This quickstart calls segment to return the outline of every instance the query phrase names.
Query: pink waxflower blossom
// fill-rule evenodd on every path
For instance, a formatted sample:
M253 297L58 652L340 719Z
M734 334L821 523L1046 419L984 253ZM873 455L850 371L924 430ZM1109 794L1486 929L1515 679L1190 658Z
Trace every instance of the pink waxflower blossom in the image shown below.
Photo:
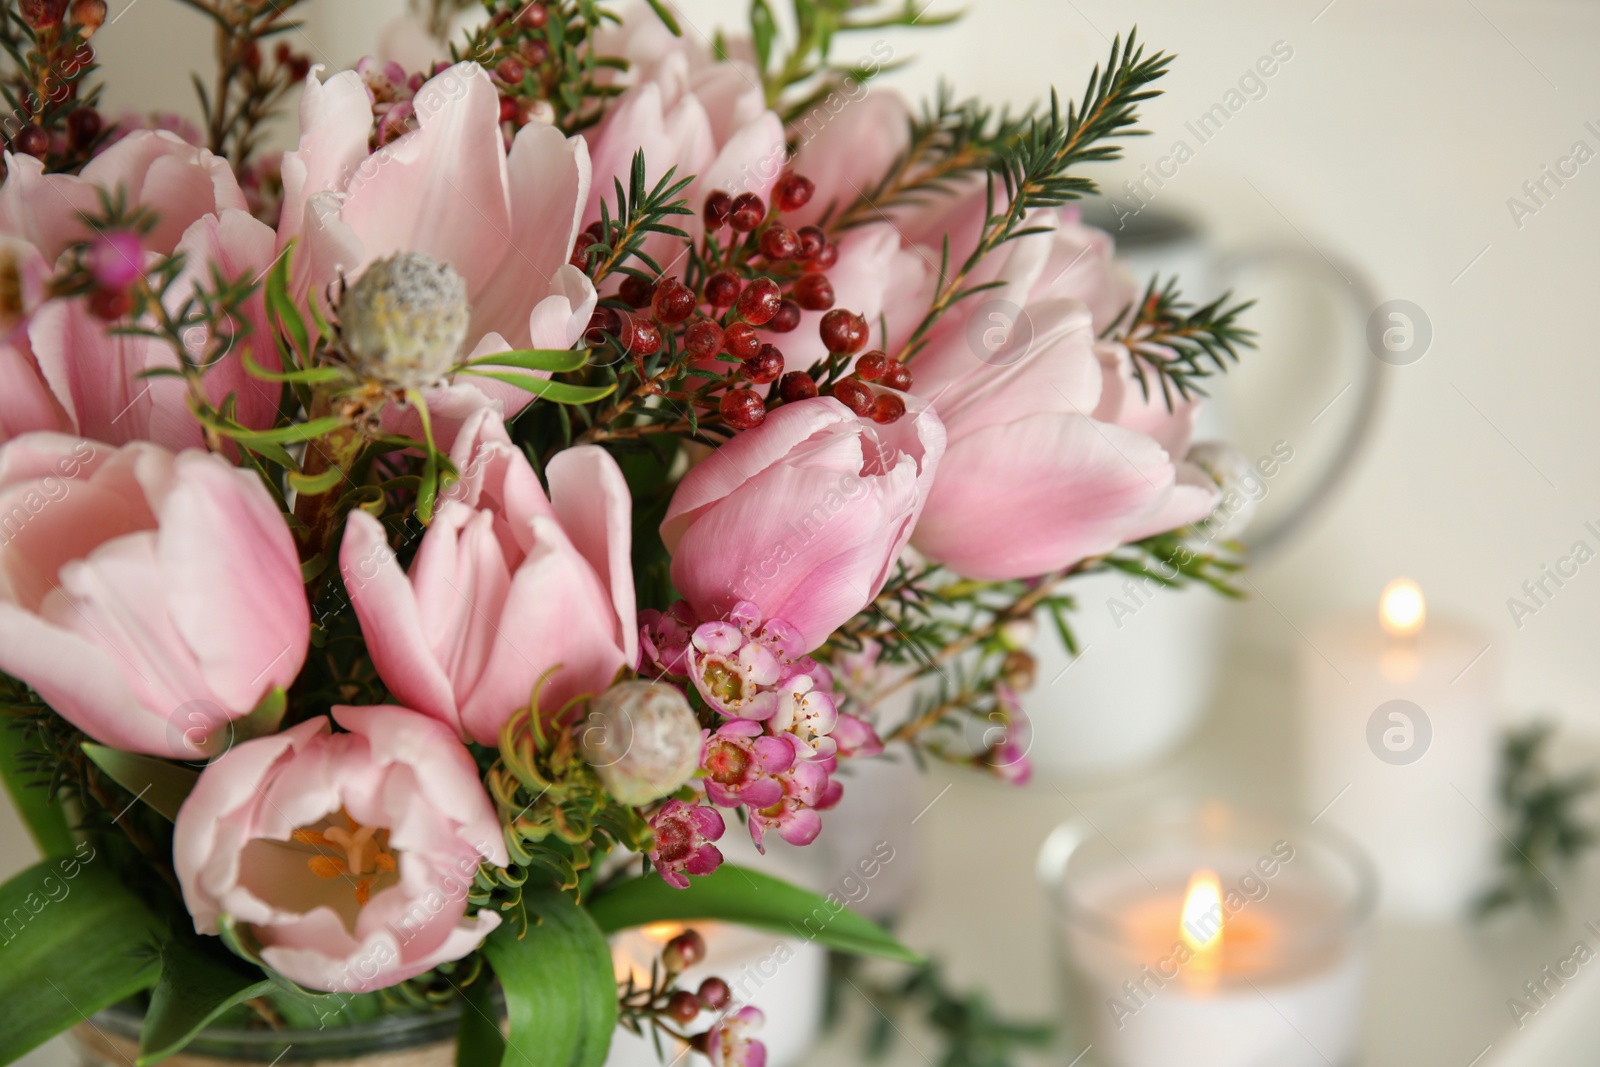
M199 933L216 935L225 921L234 925L270 968L309 988L355 994L389 986L472 952L501 920L492 908L467 916L469 891L480 863L509 863L500 823L470 754L445 726L404 707L334 707L333 718L346 732L332 732L327 717L312 718L283 732L240 744L206 768L176 817L173 855L184 898Z
M95 740L123 750L183 759L212 755L230 739L229 722L249 714L273 688L291 686L307 654L311 624L295 545L277 505L253 473L232 467L222 457L193 450L176 455L147 442L116 448L62 434L22 435L0 449L0 669L27 682L59 713Z
M125 290L143 275L143 247L137 234L125 230L99 236L90 246L85 258L86 264L96 283L106 289Z
M380 521L361 511L350 514L340 553L342 573L375 666L390 690L410 707L441 720L464 737L493 745L509 716L528 703L541 679L540 710L552 714L577 695L605 691L621 667L636 664L638 636L630 555L630 493L616 462L598 446L582 446L561 451L548 465L549 499L523 452L511 442L497 414L484 409L469 418L450 456L462 477L444 494L407 574L399 566Z
M772 702L761 700L763 689L776 683L781 675L781 665L771 650L730 622L710 622L699 625L694 631L687 656L689 674L697 689L708 704L723 715L737 718L760 719L770 717L776 709Z
M787 769L774 775L783 790L782 798L769 805L750 804L749 833L758 850L764 851L764 834L775 829L783 839L791 845L804 846L814 841L821 831L820 809L836 803L843 789L831 780L829 766L805 758L799 741L791 735L784 735L795 751L795 759Z
M998 724L985 732L984 740L987 747L974 762L986 768L1000 779L1014 785L1026 785L1031 779L1032 767L1029 755L1032 739L1031 724L1016 692L1009 686L1002 683L996 689L997 706L991 716Z
M874 727L864 719L847 713L840 713L830 735L835 742L837 754L847 757L864 756L869 757L881 754L885 747Z
M798 635L798 646L807 651L819 647L834 630L867 605L882 587L920 514L944 449L944 427L930 409L912 407L904 418L886 426L858 417L831 396L780 405L759 426L736 436L689 472L676 491L660 531L672 555L672 581L701 618L722 619L741 601L751 602L762 617L784 619Z
M721 814L711 807L698 804L694 805L676 799L667 801L650 819L654 835L654 847L648 857L666 883L682 890L690 885L687 875L701 876L712 873L723 863L723 853L713 844L725 833L725 823Z
M687 677L689 673L688 656L697 619L686 601L674 601L665 612L649 609L639 612L641 665L641 671L653 670L677 677Z
M747 1005L725 1015L710 1032L706 1040L706 1054L713 1067L766 1067L766 1048L760 1040L748 1036L747 1031L764 1025L764 1015L757 1007Z
M701 764L708 776L703 780L707 797L715 804L725 807L748 805L753 808L766 807L779 802L784 796L784 786L775 776L788 770L795 762L795 749L786 739L765 735L760 723L745 719L736 719L725 723L716 731L707 733Z
M797 748L797 757L805 759L830 756L836 751L837 743L830 735L838 723L839 715L834 698L826 688L818 686L816 677L808 673L796 672L781 684L771 696L776 709L768 716L768 728L775 734L787 734L793 738Z

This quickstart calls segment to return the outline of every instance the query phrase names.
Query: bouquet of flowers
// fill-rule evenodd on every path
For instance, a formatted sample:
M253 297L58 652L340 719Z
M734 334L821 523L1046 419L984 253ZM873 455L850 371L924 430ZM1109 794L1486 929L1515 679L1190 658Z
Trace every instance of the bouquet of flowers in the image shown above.
M145 1014L140 1063L157 1062L217 1020L319 1024L460 1005L462 1063L601 1063L617 1026L687 1044L716 1064L763 1064L756 1012L716 979L678 988L705 945L692 931L666 943L647 983L615 980L606 935L643 923L721 919L787 932L819 914L817 941L847 952L916 958L873 923L767 874L722 863L726 834L807 845L824 832L854 762L905 751L1025 781L1030 639L1041 616L1069 632L1072 577L1106 568L1226 590L1236 564L1213 519L1241 467L1226 448L1190 445L1205 383L1250 343L1235 303L1188 304L1170 280L1132 280L1070 202L1094 190L1084 166L1115 157L1170 59L1119 39L1078 100L1009 114L944 92L918 112L870 80L897 61L873 30L947 20L853 0L795 0L783 19L753 0L748 37L704 36L657 0L619 13L593 0L441 0L385 36L388 55L333 73L300 54L292 0L183 0L216 28L217 70L200 77L200 123L173 116L108 120L91 42L108 17L105 0L13 0L4 10L5 180L0 192L0 648L3 779L45 858L0 887L0 1060L131 998ZM288 151L265 152L266 126L299 93L299 130Z

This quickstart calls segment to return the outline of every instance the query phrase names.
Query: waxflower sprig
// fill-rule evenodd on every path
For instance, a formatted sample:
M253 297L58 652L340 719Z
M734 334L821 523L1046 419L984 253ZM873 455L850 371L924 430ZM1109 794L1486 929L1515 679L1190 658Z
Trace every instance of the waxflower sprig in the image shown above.
M249 164L260 143L265 125L283 110L291 91L304 80L311 66L309 58L294 51L285 41L279 41L269 65L263 55L263 42L298 31L303 25L286 17L306 0L179 0L214 23L215 75L210 87L196 74L194 79L210 151L227 158L241 171Z
M1120 35L1114 40L1104 69L1097 66L1091 75L1081 102L1070 101L1064 113L1054 91L1048 109L1032 116L1015 141L1003 147L992 164L984 227L976 246L959 266L952 265L949 243L945 243L939 275L942 281L923 319L912 332L898 357L902 361L913 360L933 328L952 305L991 286L969 284L969 277L988 256L1022 232L1030 209L1056 207L1097 191L1096 183L1077 172L1083 164L1120 159L1121 149L1110 138L1143 135L1137 128L1137 106L1160 92L1149 87L1167 72L1172 58L1161 51L1147 57L1134 32L1130 31L1125 44Z
M1116 326L1106 331L1130 351L1133 373L1147 398L1157 389L1170 412L1179 403L1207 395L1202 380L1227 372L1231 364L1239 362L1241 349L1255 348L1255 332L1241 325L1239 319L1255 301L1235 301L1230 291L1199 307L1183 298L1176 278L1151 277L1142 297Z
M0 43L12 67L0 74L0 93L11 110L0 130L9 151L41 160L48 172L71 172L82 166L104 142L109 129L98 109L101 86L87 87L87 79L96 71L95 54L89 40L105 22L108 13L106 0L24 0L0 9Z
M620 57L599 52L595 37L601 29L621 23L618 15L595 0L481 0L489 16L487 23L470 33L464 42L449 44L453 59L477 62L492 73L502 93L501 119L515 131L530 122L551 123L568 133L576 133L600 122L609 101L622 91L615 77L629 65ZM677 37L682 32L669 7L660 0L646 0L655 16ZM437 11L431 25L437 34L448 30L448 20Z
M824 223L838 233L880 220L883 213L915 203L920 199L949 192L961 179L983 173L992 166L998 152L1021 136L1032 120L1033 108L1014 114L1009 107L996 108L976 98L957 101L949 84L941 81L932 100L925 102L920 113L909 121L907 144L880 179L844 202Z

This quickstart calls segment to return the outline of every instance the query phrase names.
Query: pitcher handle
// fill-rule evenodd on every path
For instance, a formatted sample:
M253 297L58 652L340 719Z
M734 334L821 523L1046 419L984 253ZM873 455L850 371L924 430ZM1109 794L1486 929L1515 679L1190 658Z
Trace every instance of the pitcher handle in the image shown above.
M1260 560L1281 549L1325 507L1352 472L1371 437L1388 390L1379 360L1364 350L1356 361L1352 389L1358 409L1336 445L1332 460L1319 472L1310 489L1296 507L1271 522L1248 529L1242 538L1251 559ZM1366 336L1366 318L1379 303L1375 287L1365 272L1344 259L1332 259L1302 245L1262 245L1242 249L1225 257L1219 266L1222 277L1230 282L1246 271L1280 265L1301 271L1342 296L1357 316L1357 335Z

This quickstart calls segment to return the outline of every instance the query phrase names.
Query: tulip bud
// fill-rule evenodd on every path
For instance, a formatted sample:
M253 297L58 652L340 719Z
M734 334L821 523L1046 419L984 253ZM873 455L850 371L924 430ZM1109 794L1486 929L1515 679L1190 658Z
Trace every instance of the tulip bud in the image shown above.
M1037 623L1030 615L1006 620L999 628L998 635L1001 645L1010 651L1026 650L1032 646L1038 631Z
M703 938L696 930L690 929L670 940L662 951L662 965L670 973L680 973L696 965L706 958L706 946Z
M104 289L118 291L129 289L144 273L144 253L138 234L127 231L117 231L99 236L90 246L85 257L86 264L97 285Z
M1004 680L1016 692L1024 692L1032 689L1036 681L1037 671L1037 660L1028 652L1019 650L1008 653L1002 664L1002 672Z
M79 28L80 36L87 41L106 21L108 10L106 0L74 0L71 6L69 17L70 23Z
M470 314L464 278L451 266L424 253L405 253L374 262L345 293L340 308L343 345L356 372L364 377L398 389L424 388L440 382L456 364L467 335Z
M21 0L19 7L22 19L29 27L37 32L47 30L59 26L64 16L68 0Z
M579 738L583 753L611 794L621 803L638 806L668 796L686 783L698 768L702 745L702 729L684 694L677 687L661 682L630 681L619 683L591 701L588 716Z

